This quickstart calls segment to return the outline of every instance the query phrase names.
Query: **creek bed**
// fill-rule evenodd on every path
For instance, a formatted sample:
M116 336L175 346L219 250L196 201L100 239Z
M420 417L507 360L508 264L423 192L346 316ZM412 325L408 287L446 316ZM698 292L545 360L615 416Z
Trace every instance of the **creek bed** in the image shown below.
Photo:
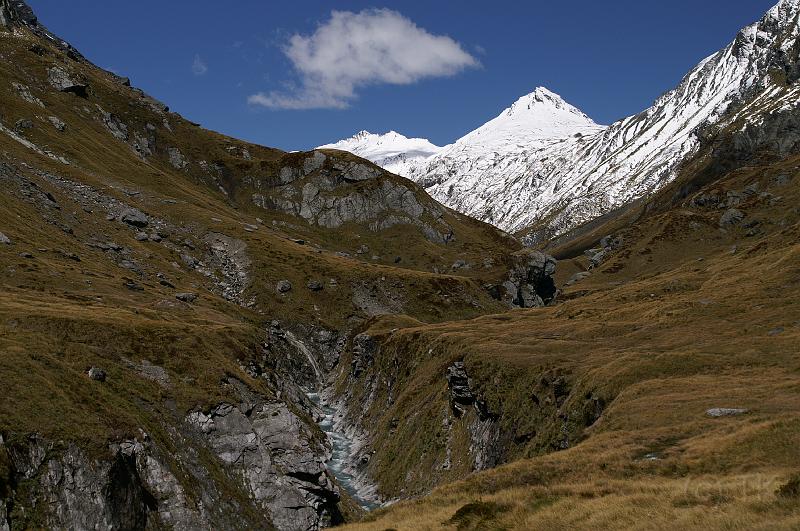
M348 459L352 454L354 441L345 434L335 429L335 420L336 410L323 403L318 392L307 393L308 398L319 407L323 414L323 418L318 424L330 441L332 450L331 458L326 462L326 466L329 471L336 479L339 484L364 510L371 511L381 506L377 503L365 497L363 490L359 486L355 477L347 471L348 465Z

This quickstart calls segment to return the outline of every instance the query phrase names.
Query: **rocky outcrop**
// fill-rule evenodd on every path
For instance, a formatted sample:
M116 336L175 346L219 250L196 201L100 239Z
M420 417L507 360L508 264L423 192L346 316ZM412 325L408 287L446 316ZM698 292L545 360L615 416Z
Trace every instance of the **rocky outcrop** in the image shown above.
M465 413L467 407L475 404L475 397L470 389L468 377L465 368L464 362L456 362L447 368L446 377L450 393L450 404L454 414L460 417Z
M557 290L553 276L555 272L557 261L553 257L539 251L526 249L515 254L515 264L509 273L508 279L501 285L490 285L486 287L494 298L505 301L511 307L529 308L542 307L552 302L557 297Z
M486 403L477 396L471 388L464 361L456 361L446 369L446 377L450 394L449 400L453 414L457 417L463 417L468 413L470 408L474 408L475 415L470 418L467 428L470 440L470 451L474 470L482 470L493 467L499 464L500 456L499 442L500 438L500 431L496 421L496 416L491 413Z
M589 269L597 268L600 265L607 259L612 252L620 248L623 244L624 240L622 236L618 235L609 235L602 238L599 243L599 247L586 250L584 253L589 259Z
M7 452L10 469L12 492L4 502L7 524L15 528L44 527L59 529L87 529L114 530L156 528L167 526L177 529L209 529L215 525L203 515L204 506L190 500L178 480L144 432L141 440L135 439L113 444L109 447L107 457L93 457L73 443L65 447L32 435L24 442L3 447L0 439L0 451ZM231 521L218 520L217 525L223 528L231 528ZM224 502L231 511L231 504Z
M242 240L219 233L210 233L204 236L204 242L208 248L205 262L206 266L201 272L212 278L216 287L225 299L246 306L251 305L253 301L245 297L246 291L250 284L250 269L252 264L247 251L247 244Z
M279 210L303 218L312 224L331 229L336 229L348 223L364 224L371 230L377 232L402 224L418 226L427 239L437 243L446 243L453 238L452 228L443 220L444 210L432 201L421 200L412 184L399 181L378 168L367 163L338 160L319 151L314 151L295 166L284 166L279 172L277 180L269 194L255 193L252 198L254 203L263 208Z
M44 26L40 23L33 10L27 4L24 0L0 0L0 27L9 28L13 26L20 26L25 27L35 34L64 52L70 59L78 61L83 60L83 56L70 44L51 32Z
M61 67L55 66L48 69L48 81L52 86L61 92L71 93L83 98L88 97L88 86L86 83L74 80L74 77Z
M315 530L342 522L339 489L326 471L324 460L331 450L311 422L293 413L285 403L256 395L237 382L230 382L238 389L244 401L239 404L221 403L206 414L200 411L189 413L183 426L165 427L170 439L168 458L163 443L158 443L142 431L137 437L110 444L104 455L91 454L74 443L59 443L32 436L21 442L7 444L0 438L0 529L42 527L61 529L88 529L111 530L169 528L180 530L262 528L272 525L281 530ZM214 455L214 462L205 461L204 455Z
M214 452L227 468L239 475L257 504L267 511L276 527L288 530L311 530L342 522L337 504L340 499L338 489L329 477L321 456L325 454L323 443L319 441L304 422L280 402L262 402L255 404L249 403L240 405L220 404L208 414L194 412L186 420L204 435Z
M350 371L353 378L357 378L373 364L378 348L378 343L372 336L362 333L353 338L352 345L352 354L351 367Z

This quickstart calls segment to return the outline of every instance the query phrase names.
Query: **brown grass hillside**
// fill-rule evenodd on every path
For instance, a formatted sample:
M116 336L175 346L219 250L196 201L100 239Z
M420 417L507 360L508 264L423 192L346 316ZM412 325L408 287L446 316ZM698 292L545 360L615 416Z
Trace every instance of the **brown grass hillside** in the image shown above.
M462 480L436 488L429 495L380 510L352 529L797 529L800 525L797 480L800 469L800 296L800 175L797 159L735 170L670 208L654 209L633 223L612 223L625 242L585 279L565 288L561 303L551 308L526 310L437 325L412 325L393 331L377 322L370 331L382 344L374 365L381 371L400 364L399 377L393 388L380 387L370 422L382 426L371 441L375 454L369 469L380 480L389 498L407 493L423 493L442 481ZM473 417L451 418L445 368L463 358L473 387L498 417L505 466L472 474L465 440ZM721 228L718 221L724 210L695 204L702 194L728 195L751 189L739 206L751 223ZM745 414L716 418L706 413L711 408L745 409ZM559 264L575 271L586 268L587 258L578 257ZM462 459L443 471L444 455L460 455ZM412 435L433 427L433 434L422 441ZM552 385L560 379L561 391Z

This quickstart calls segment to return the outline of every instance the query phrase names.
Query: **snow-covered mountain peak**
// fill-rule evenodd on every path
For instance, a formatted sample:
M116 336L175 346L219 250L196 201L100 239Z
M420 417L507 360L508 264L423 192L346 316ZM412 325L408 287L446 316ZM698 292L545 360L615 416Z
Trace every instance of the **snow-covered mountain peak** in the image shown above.
M577 108L569 104L559 95L551 91L544 87L537 87L533 92L521 97L504 112L509 116L520 113L527 113L532 114L547 112L551 110L562 111L574 114L592 123L594 123L590 118Z
M581 135L596 132L603 129L584 113L553 92L543 87L538 87L531 93L521 97L508 108L504 110L495 118L458 140L454 146L480 145L482 149L503 149L510 144L527 143L539 139L556 139L574 135L580 133Z
M404 175L408 172L408 167L414 163L419 162L438 153L442 149L424 138L409 138L393 130L383 134L376 134L363 130L351 137L334 143L321 146L317 149L336 149L353 153L369 160L393 173Z

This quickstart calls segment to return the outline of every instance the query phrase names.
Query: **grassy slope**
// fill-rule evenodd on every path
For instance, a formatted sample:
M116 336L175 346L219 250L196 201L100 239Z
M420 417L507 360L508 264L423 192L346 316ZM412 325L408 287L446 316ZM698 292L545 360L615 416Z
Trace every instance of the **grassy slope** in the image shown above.
M398 357L410 370L386 416L403 419L411 432L424 422L434 426L448 403L444 369L452 360L463 358L476 386L508 430L533 430L533 437L514 444L508 458L524 457L506 466L472 475L456 464L453 475L467 479L438 488L431 495L376 512L353 529L435 529L708 528L794 529L800 526L800 504L775 493L799 469L800 444L800 228L798 158L777 164L741 168L703 190L724 194L755 182L779 199L771 205L767 198L752 197L740 206L749 220L760 219L760 234L747 237L745 229L720 230L717 224L721 211L671 203L672 188L655 198L648 214L625 230L625 244L587 279L565 290L563 303L553 307L428 326L412 326L390 334L378 323L372 331L385 343L380 357ZM416 461L441 454L446 438L441 432L420 449L402 436L402 426L392 441L377 438L378 455L412 454L411 463L386 460L378 471L387 482L389 492L426 485L421 475L441 460L414 469ZM554 413L539 379L563 375L571 391ZM705 410L715 407L748 408L747 415L717 419L707 417ZM606 405L598 421L586 417L585 398L600 397ZM572 246L585 249L609 230L608 226ZM580 270L584 257L560 263L561 268ZM790 185L771 185L777 175L795 176ZM571 438L568 450L553 451L565 433Z
M448 222L456 229L457 241L446 246L429 243L416 227L398 226L379 234L354 225L337 232L314 227L292 216L258 209L250 201L252 179L271 180L283 165L303 163L299 156L248 144L206 131L174 114L158 115L143 96L92 65L73 61L22 29L13 34L0 31L0 121L10 130L19 119L30 119L34 126L19 133L27 140L72 162L67 166L32 150L0 132L0 162L7 164L0 196L0 230L12 239L13 246L0 246L0 341L4 358L0 368L10 398L0 404L0 430L96 441L100 445L145 423L152 408L166 415L219 401L224 393L219 384L227 373L246 380L239 361L253 355L263 338L265 323L274 318L341 329L365 317L352 303L355 282L375 291L384 284L402 299L403 310L430 322L500 308L481 288L481 284L498 276L515 244L489 226L448 213ZM71 195L41 176L40 170L88 186L167 221L174 229L168 238L179 246L186 238L199 247L208 232L224 233L246 242L252 281L245 295L256 302L247 310L214 294L209 279L181 265L181 252L156 243L135 241L135 231L121 223L107 220L105 210L84 209ZM97 105L127 124L130 137L145 133L148 122L156 126L155 153L143 159L127 143L113 137L103 125ZM47 67L59 65L91 86L88 99L56 91L47 82ZM91 240L115 242L131 250L130 257L145 270L142 276L117 266L119 259L87 245ZM166 390L136 374L122 358L165 366L173 384ZM434 264L444 267L461 258L479 263L485 256L497 259L496 268L464 271L462 277L430 273ZM96 364L110 372L109 384L101 387L86 380L85 371ZM169 164L168 147L178 147L190 164L180 171ZM176 291L200 292L199 302L191 306L174 301ZM25 84L44 106L22 100L12 84ZM353 253L364 242L383 257L377 262ZM290 294L278 295L274 283L287 278L296 286ZM17 176L33 184L35 201L27 202ZM327 288L318 294L304 288L309 280L321 280ZM60 133L47 120L55 115L68 126ZM157 271L166 274L175 289L158 284ZM145 289L134 292L123 287L130 278ZM48 192L58 204L53 207L39 196ZM44 45L44 56L28 50L34 44ZM244 231L245 223L259 226L255 232ZM348 251L356 258L338 257L337 251ZM339 282L336 288L326 286L332 277ZM251 159L241 157L241 149L249 150Z

